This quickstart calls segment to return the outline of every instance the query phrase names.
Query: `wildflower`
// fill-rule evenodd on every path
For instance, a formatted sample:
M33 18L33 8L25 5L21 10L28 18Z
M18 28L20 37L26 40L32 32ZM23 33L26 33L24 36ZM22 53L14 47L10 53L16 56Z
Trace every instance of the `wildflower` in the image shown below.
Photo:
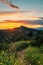
M34 57L34 55L31 56Z
M1 65L3 63L1 62L0 62Z
M4 51L1 53L4 54Z
M31 65L30 63L29 65Z
M40 61L38 61L38 64L40 64Z

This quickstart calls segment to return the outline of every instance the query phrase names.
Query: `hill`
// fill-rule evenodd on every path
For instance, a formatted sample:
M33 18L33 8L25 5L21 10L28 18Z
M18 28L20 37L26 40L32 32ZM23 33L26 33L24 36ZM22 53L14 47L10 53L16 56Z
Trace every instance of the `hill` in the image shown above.
M43 27L39 27L39 28L36 29L38 30L43 30Z
M39 33L39 31L31 28L26 28L28 27L21 26L21 27L10 30L11 29L1 30L0 31L0 40L1 44L3 42L13 42L23 40L30 40Z
M4 65L2 64L6 65L10 65L8 64L13 65L43 65L43 31L39 30L34 30L36 29L29 28L22 26L21 27L14 29L10 30L12 29L2 30L0 30L0 65Z

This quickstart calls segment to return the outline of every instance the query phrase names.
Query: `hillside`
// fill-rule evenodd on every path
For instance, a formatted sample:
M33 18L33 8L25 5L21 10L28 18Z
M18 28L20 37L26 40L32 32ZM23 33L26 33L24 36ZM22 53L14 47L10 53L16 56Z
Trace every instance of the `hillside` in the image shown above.
M1 43L6 42L7 43L8 41L8 43L17 41L24 40L30 40L34 38L39 32L39 31L31 28L27 28L27 27L22 26L18 28L17 28L10 30L12 29L0 30L0 41Z
M36 29L38 30L43 30L43 27L39 27L39 28Z
M4 50L0 49L3 51L0 51L0 65L43 65L43 45L42 45L39 47L31 46L31 42L29 41L20 41L18 42L13 43L9 44L6 45L5 43L3 46L1 46L3 49ZM34 41L34 43L35 43L35 42ZM32 44L33 44L33 43L32 42ZM10 46L9 47L9 45L10 45Z
M14 29L0 30L0 65L43 65L43 30L37 30L30 28L26 28L28 27L21 26L21 27Z

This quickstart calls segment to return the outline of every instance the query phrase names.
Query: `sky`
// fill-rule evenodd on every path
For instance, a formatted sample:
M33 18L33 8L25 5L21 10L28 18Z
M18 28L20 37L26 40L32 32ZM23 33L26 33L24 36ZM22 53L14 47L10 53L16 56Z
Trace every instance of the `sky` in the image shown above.
M43 0L3 0L8 2L8 4L1 2L1 0L0 1L0 22L4 22L4 20L40 20L39 16L40 17L42 17L43 19ZM22 21L22 24L20 22L19 21L20 25L18 24L17 22L18 26L22 25L23 24L24 25L32 27L30 26L32 25L34 27L32 28L39 27L43 26L43 25L41 25L41 23L43 23L43 22L40 22L39 21L40 25L39 23L38 25L37 22L34 22L37 24L37 25L35 25L33 21L33 24L32 24L28 23L28 25L27 24L25 21L26 24L24 24ZM11 6L9 6L9 4L12 5L11 4L16 6L20 8L18 9ZM3 24L0 24L1 26L0 28L1 30L4 25L5 27L5 24L1 25ZM17 26L16 24L15 28ZM14 24L16 23L15 21ZM12 27L14 26L9 26ZM10 23L10 25L11 25L11 24ZM7 24L7 26L8 26L8 25Z
M20 11L38 11L43 12L43 0L3 0L6 1L13 1L11 3L18 6L20 9ZM1 2L0 3L0 12L12 11L16 10L12 8L5 4Z

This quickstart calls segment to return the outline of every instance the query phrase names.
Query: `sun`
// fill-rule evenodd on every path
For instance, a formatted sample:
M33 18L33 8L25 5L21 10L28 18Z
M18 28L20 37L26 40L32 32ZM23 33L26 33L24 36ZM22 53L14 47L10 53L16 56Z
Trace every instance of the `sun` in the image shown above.
M15 27L11 26L10 29L13 29Z

